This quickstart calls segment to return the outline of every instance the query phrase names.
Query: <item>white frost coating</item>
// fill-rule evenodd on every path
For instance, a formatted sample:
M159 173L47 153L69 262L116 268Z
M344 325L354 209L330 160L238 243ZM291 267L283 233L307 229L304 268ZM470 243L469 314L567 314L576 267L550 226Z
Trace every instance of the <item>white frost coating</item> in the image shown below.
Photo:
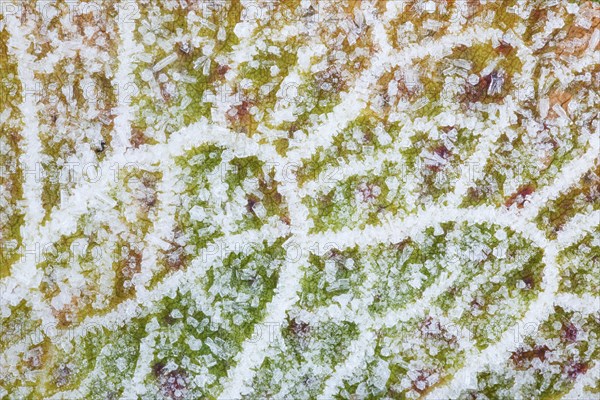
M366 358L369 353L372 353L376 337L375 333L370 328L370 323L367 323L368 319L362 326L363 330L358 338L351 343L346 350L348 355L344 362L336 367L335 371L325 383L325 387L320 397L324 399L333 398L337 393L338 389L341 385L344 378L350 376L352 372L358 369L366 367Z
M547 318L554 304L568 302L573 309L575 303L570 296L557 295L559 278L556 260L559 250L567 247L582 235L566 234L556 242L549 242L532 222L526 222L520 217L511 212L513 221L507 219L508 227L516 230L535 242L544 252L542 261L545 265L542 284L543 290L529 307L524 317L518 322L518 326L524 326L529 323L539 324ZM480 352L473 351L467 358L464 368L457 372L449 383L432 391L427 397L428 399L451 398L456 397L462 388L462 384L467 381L473 381L476 373L482 370L485 366L506 360L510 352L514 350L518 344L514 339L514 335L510 329L504 333L499 341ZM598 299L593 297L584 300L586 304L591 304ZM519 230L519 226L524 227Z
M564 396L564 399L573 400L584 400L593 399L597 394L592 393L586 391L585 387L592 387L598 382L598 378L600 375L600 364L597 360L593 367L589 369L586 373L578 377L576 382L571 391Z
M600 226L600 210L595 210L588 214L577 214L564 225L558 233L556 240L560 248L563 248L570 244L575 242L587 234L592 233Z
M555 304L567 310L577 312L586 315L595 314L600 308L600 296L594 296L590 294L586 294L579 296L569 293L560 293L556 295Z
M451 205L458 206L470 187L474 185L478 176L478 172L485 164L493 148L496 141L502 133L504 127L498 127L494 126L493 129L489 129L483 132L479 143L477 149L474 153L466 162L463 166L460 177L455 184L455 190L446 197L447 204Z
M154 346L158 333L151 330L146 337L141 340L139 350L139 354L132 380L129 385L125 385L125 390L122 399L133 400L144 394L146 390L143 384L145 378L151 371L151 367L154 356Z
M447 221L496 224L515 231L519 233L524 237L533 241L539 248L547 250L550 255L544 255L544 262L551 265L544 275L548 293L538 299L539 304L533 306L522 322L537 321L536 316L541 315L551 296L556 290L556 271L554 263L556 252L550 243L533 223L524 221L513 213L489 207L479 207L471 209L460 209L449 207L433 207L422 212L417 216L409 216L402 220L392 221L379 227L341 233L328 232L321 234L312 235L312 241L324 243L333 242L344 248L351 247L357 245L361 247L383 242L396 243L409 236L413 236L428 227ZM362 326L368 325L375 329L385 326L392 326L399 321L406 321L423 313L444 290L452 284L454 277L441 276L437 285L433 285L427 288L419 302L407 305L404 309L391 312L384 317ZM494 353L480 355L474 349L473 345L465 337L459 337L459 343L462 348L467 349L477 357L476 361L484 365L485 360L490 361L495 359ZM335 393L334 388L341 383L341 376L328 383L327 393ZM473 371L463 372L456 375L457 388L461 389L460 384L465 382L465 373L469 374ZM338 311L329 314L329 318L343 320L348 317ZM507 331L503 336L504 344L498 346L509 346L513 337ZM447 392L443 392L440 396L431 398L446 398ZM358 357L359 355L351 353L349 357ZM479 365L467 363L466 365ZM468 381L473 382L472 377Z
M264 230L258 231L247 231L239 235L234 235L215 243L218 247L227 250L217 254L210 253L192 260L192 267L183 272L179 271L169 276L150 291L141 287L135 299L127 300L121 303L113 310L105 315L86 318L81 324L68 332L52 329L44 333L60 346L68 346L71 338L79 338L89 333L91 329L110 328L116 326L121 326L140 314L142 310L151 311L157 308L157 302L173 293L177 288L186 289L193 280L203 276L208 268L222 261L230 252L235 250L235 245L239 243L258 244L273 234L272 227L266 226ZM20 347L15 347L15 352L23 346L27 346L25 341ZM205 295L203 291L198 294Z
M293 162L306 158L315 153L318 147L328 145L335 134L345 127L364 108L368 96L369 90L374 81L383 71L383 64L381 60L381 53L378 53L375 58L370 68L362 73L355 83L354 88L348 93L343 93L341 102L335 106L332 112L326 115L324 123L317 127L315 131L310 134L308 141L303 141L297 144L288 154L288 159Z
M97 186L108 187L114 180L116 169L128 165L150 165L156 158L155 154L163 154L173 157L181 154L195 146L205 143L213 143L240 149L238 153L240 157L256 154L260 157L264 156L266 161L271 161L278 158L276 150L266 145L260 145L245 136L235 134L224 128L208 124L205 119L181 130L171 136L169 143L145 147L124 153L115 153L105 159L98 168L104 172L96 183L85 180L75 187L72 194L59 209L55 211L40 233L40 243L51 243L57 240L61 235L75 232L78 218L87 212L91 201L95 196ZM202 131L202 135L197 134Z
M155 64L152 69L154 73L156 73L160 71L175 61L178 57L176 53L172 53L162 59Z
M233 369L228 372L228 380L219 398L224 399L238 398L241 394L245 394L249 389L254 372L261 363L265 356L265 352L270 343L271 336L260 334L261 326L255 328L255 336L259 340L246 340L242 346L242 350L236 357L237 363ZM285 312L297 301L297 294L300 289L300 281L302 274L299 267L306 261L307 254L300 257L294 256L289 253L280 276L278 289L272 300L266 307L266 314L264 321L271 323L279 323L285 319ZM298 194L298 187L283 176L281 171L277 171L276 180L280 182L280 193L286 198L290 213L292 239L286 242L287 247L286 251L295 251L299 245L305 244L308 231L308 211L302 203Z
M195 146L205 143L215 143L240 150L237 155L241 157L254 154L265 157L265 162L278 159L277 151L266 145L260 145L261 151L256 143L244 136L237 135L221 127L209 125L204 120L183 129L172 136L169 144L158 144L126 153L127 159L120 153L116 153L106 159L100 168L104 171L109 171L111 165L142 164L151 164L155 159L155 153L167 154L171 158L184 152ZM88 327L109 327L122 324L139 314L140 306L146 307L163 298L168 291L202 272L196 268L190 268L186 274L178 272L170 276L151 291L139 287L136 299L123 302L107 315L89 317L67 335L59 330L45 328L44 333L58 344L69 345L70 339L80 337L88 332ZM108 187L114 178L113 174L104 174L98 182L92 183L85 181L74 189L73 194L61 208L55 212L40 232L39 243L54 243L61 235L75 232L77 219L88 211L91 200L95 197L93 188L99 186ZM223 249L233 250L236 243L260 243L268 237L281 236L278 229L266 224L260 232L246 231L240 236L232 235L227 240L230 244L220 245ZM158 222L160 227L165 225L159 221L172 218L172 201L166 200L174 195L167 189L160 199L167 205L161 212ZM49 310L39 316L45 327L56 327L56 322ZM43 309L47 306L37 292L29 292L30 300ZM11 354L18 358L19 349L26 348L28 342L24 341L5 352L5 357ZM16 359L2 358L0 364L3 368L10 365L17 365ZM141 268L146 271L153 258L145 258ZM149 234L150 243L157 243L152 237L166 232L162 230ZM206 269L215 260L213 255L209 261L200 263ZM150 277L142 272L140 283L147 282ZM36 281L28 281L25 287L36 285ZM203 132L203 136L198 136L198 132ZM203 138L199 143L198 138Z
M551 245L541 231L532 223L520 218L514 213L489 206L482 206L471 208L464 208L433 206L424 210L418 215L410 215L403 218L392 219L383 223L379 226L368 226L361 230L350 230L343 232L331 232L317 233L310 235L312 239L323 243L332 242L344 247L373 245L380 242L389 243L396 243L416 231L420 231L426 227L445 222L454 221L458 222L465 221L471 223L487 223L499 225L514 230L535 243L541 248Z
M40 155L42 147L39 136L39 123L37 114L38 110L35 103L35 97L28 92L31 85L40 84L35 78L33 70L31 66L35 64L35 57L27 51L32 42L26 38L31 28L20 24L15 15L5 15L6 28L10 34L8 45L9 50L19 62L18 67L19 80L22 82L23 100L19 107L23 116L24 126L24 131L29 133L25 136L23 151L19 161L25 170L23 189L25 200L26 215L22 232L24 245L29 248L36 243L35 237L44 213L41 200L42 184L40 177L42 168ZM25 283L36 276L36 265L30 262L17 266L18 271L12 274L19 279L23 279Z
M134 23L130 20L131 16L127 6L130 2L124 2L118 7L119 13L118 17L120 38L118 55L119 65L113 82L116 86L118 91L118 98L117 115L114 120L115 134L113 142L113 150L117 151L130 145L132 110L131 103L132 97L135 93L135 85L133 81L133 68L135 64L133 60L134 56L139 50L135 44L133 33Z
M172 237L173 230L175 225L175 214L179 204L177 195L181 185L177 178L171 157L163 162L164 167L162 179L159 181L157 189L157 202L161 205L151 230L144 238L145 245L142 253L141 270L138 276L133 281L137 288L145 288L146 284L152 280L152 268L157 265L157 257L158 251L164 244L164 239Z
M235 237L227 228L224 242L251 241L258 243L265 239L293 234L287 244L329 243L333 240L343 247L394 242L411 235L418 235L428 226L434 227L436 235L443 233L439 223L451 221L473 223L485 222L507 228L496 232L496 239L506 240L506 231L515 230L545 250L543 291L526 314L524 322L544 315L553 303L584 312L591 312L590 304L599 301L597 297L556 294L557 273L556 254L594 229L600 217L598 211L577 215L565 224L555 241L550 242L534 223L534 218L547 200L557 198L593 166L599 149L597 131L584 157L568 164L552 183L531 195L524 209L507 211L484 206L470 209L456 208L472 183L469 171L463 170L455 189L440 205L418 210L416 215L388 219L383 225L310 235L312 221L301 199L334 187L346 178L365 172L380 173L384 161L403 162L398 143L382 152L344 161L341 172L331 180L326 179L332 169L325 171L324 176L299 188L277 167L275 178L290 210L291 227L273 223ZM156 308L155 303L192 279L203 276L208 266L196 258L188 270L175 272L150 291L145 286L152 278L151 269L156 260L156 251L165 247L164 239L172 233L173 219L181 186L170 185L181 172L171 158L204 143L213 143L225 147L236 156L257 156L261 161L282 164L301 161L321 147L330 145L334 135L356 117L370 99L370 92L378 77L392 65L408 67L414 58L443 55L446 50L459 43L472 44L480 40L498 42L498 31L467 27L466 32L393 53L384 28L399 5L389 2L382 23L367 12L362 17L372 25L372 35L380 50L370 68L360 76L354 89L342 94L342 102L311 131L308 138L300 136L287 157L280 156L272 145L201 120L171 135L168 142L158 126L159 144L128 151L126 155L109 153L101 167L108 169L115 163L125 164L130 162L154 165L157 153L165 157L154 170L164 175L158 187L160 205L150 231L144 239L149 244L144 250L142 269L136 281L136 298L125 302L106 315L85 320L108 328L124 323L142 310ZM336 300L337 304L318 310L315 320L361 321L359 337L349 344L347 357L326 380L323 396L334 396L346 377L365 365L365 359L371 355L375 340L374 329L421 314L456 278L454 272L440 277L439 282L423 291L423 301L373 320L365 313L356 313L368 303L340 295ZM107 210L115 206L116 200L97 192L97 187L111 187L111 175L96 182L79 184L43 228L26 238L52 241L77 229L79 217L93 209ZM221 398L236 398L248 391L253 375L269 350L268 336L263 336L259 342L247 340L236 358L237 363L229 372ZM461 124L471 129L481 129L482 139L466 163L484 165L496 149L496 141L500 134L513 123L514 99L507 98L505 107L489 127L478 125L474 119L456 122L453 114L444 116L447 125ZM306 258L285 263L275 296L266 308L266 322L280 323L297 299L302 265ZM447 388L438 388L440 394L454 394L461 389L460 382L511 349L506 332L501 341L483 353L477 353L469 341L460 339L459 345L469 353L467 367L459 372ZM124 398L136 398L145 391L143 382L154 351L154 334L150 332L140 346L140 356L134 377ZM226 79L234 77L241 62L248 59L259 45L252 43L253 25L241 22L234 31L243 41L232 57L234 64ZM122 42L119 50L120 64L114 80L115 85L126 85L131 81L132 71L125 55L133 56L134 51L131 27L122 27ZM37 282L35 277L18 282L13 277L6 280L11 290L11 301L28 296L36 309L47 312L39 295L26 293ZM34 106L26 101L21 106L27 129L34 129L35 135L27 138L25 150L27 157L40 155ZM115 145L121 149L128 144L130 134L131 108L120 104L115 122L117 132ZM327 50L321 45L302 49L298 67L289 73L286 83L302 83L299 73L309 68L311 55ZM36 226L36 188L31 177L26 177L26 227ZM24 45L15 46L15 38L25 39L25 35L13 18L9 31L13 41L10 45L15 54L26 53ZM18 343L2 355L2 368L16 362L26 343ZM271 118L276 121L292 120L295 111L293 103L289 108L278 109ZM599 369L595 368L579 380L572 393L574 397L582 397L581 389ZM227 209L222 222L223 226L234 227L232 217L243 204ZM529 57L524 63L524 73L517 77L521 84L529 77L535 63ZM577 68L593 65L596 54L591 52L586 58L575 61ZM20 272L36 274L35 263L27 262L16 265ZM154 66L155 73L162 70L175 60L173 53ZM568 110L556 106L552 109L566 120L575 108L571 103ZM376 374L384 381L389 371L384 363L379 363ZM47 332L56 343L69 347L69 339ZM69 298L65 292L51 301L56 305L66 304ZM204 211L193 207L190 213L193 219L202 220ZM269 139L278 134L262 126L258 131ZM266 217L263 203L256 203L254 210L260 217ZM437 6L433 1L423 4L425 12L433 13ZM563 71L557 73L562 84L573 80ZM416 183L410 181L405 187L409 194L414 195ZM50 53L47 65L53 65L61 58ZM397 188L404 185L390 178L388 187ZM56 393L55 398L75 396L75 392ZM599 41L597 29L590 40L591 46ZM30 77L20 63L21 80ZM74 337L80 337L86 333L84 328L77 328ZM546 105L540 107L543 114L549 112L550 104L547 98ZM157 85L151 72L147 71L143 76ZM118 232L124 225L117 222L110 226ZM95 369L83 382L84 387L96 373ZM405 135L405 147L410 145L409 135ZM160 74L159 82L167 81L166 75ZM204 292L195 293L200 303ZM271 67L271 72L276 76L279 68ZM436 162L443 162L442 157L433 155ZM454 24L450 31L455 33L459 24ZM522 43L512 41L524 52ZM389 136L380 143L391 144ZM214 257L209 261L216 264L220 257ZM53 321L50 313L42 320ZM420 287L419 280L413 280L414 287ZM82 278L74 273L70 279ZM213 50L207 45L207 53Z
M531 218L538 213L543 206L550 200L556 199L560 194L565 192L598 162L598 158L600 155L600 133L598 130L587 139L589 148L583 156L568 163L555 178L553 183L535 192L528 198L529 201L521 214L526 218Z

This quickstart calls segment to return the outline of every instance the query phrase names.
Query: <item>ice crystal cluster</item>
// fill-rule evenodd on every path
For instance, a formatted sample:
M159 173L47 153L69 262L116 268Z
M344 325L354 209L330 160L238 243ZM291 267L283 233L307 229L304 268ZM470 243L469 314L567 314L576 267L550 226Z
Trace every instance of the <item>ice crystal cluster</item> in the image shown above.
M5 399L571 399L600 399L600 2L579 0L88 0L0 0L0 398Z

